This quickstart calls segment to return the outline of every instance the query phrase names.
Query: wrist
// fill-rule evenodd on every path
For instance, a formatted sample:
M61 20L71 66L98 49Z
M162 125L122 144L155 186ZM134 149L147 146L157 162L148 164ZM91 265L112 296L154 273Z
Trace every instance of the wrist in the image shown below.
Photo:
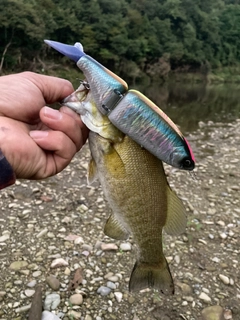
M7 160L4 156L0 148L0 190L15 183L16 178L13 170L11 166Z

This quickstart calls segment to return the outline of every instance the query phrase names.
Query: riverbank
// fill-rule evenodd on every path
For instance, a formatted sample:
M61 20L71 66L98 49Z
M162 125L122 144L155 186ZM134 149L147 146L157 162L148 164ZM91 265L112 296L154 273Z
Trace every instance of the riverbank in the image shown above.
M184 202L187 212L188 225L185 233L177 238L164 235L164 252L169 263L175 284L175 294L172 296L165 296L149 289L135 295L128 292L128 281L136 258L136 248L131 238L127 242L114 241L103 234L103 226L110 212L98 183L88 187L86 182L86 168L90 156L87 144L73 160L70 166L57 176L44 181L17 181L16 185L0 192L1 217L0 218L0 258L1 258L1 274L0 275L0 320L26 320L37 284L42 286L42 300L45 301L45 308L48 308L62 320L82 319L81 320L210 320L210 312L215 314L215 319L240 319L240 274L239 274L239 253L240 200L239 200L240 120L231 124L213 123L199 123L199 129L187 137L192 146L196 157L197 167L194 175L167 167L166 170L170 184ZM82 278L78 278L80 284L75 290L68 291L69 282L72 280L76 270L81 270ZM46 299L54 302L50 302L51 307L46 307ZM48 280L50 275L57 279L52 282Z

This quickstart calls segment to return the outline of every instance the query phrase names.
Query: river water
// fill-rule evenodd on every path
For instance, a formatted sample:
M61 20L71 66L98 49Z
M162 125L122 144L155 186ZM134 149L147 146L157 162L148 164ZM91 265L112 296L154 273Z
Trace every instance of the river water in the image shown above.
M240 85L230 84L209 85L199 84L183 84L179 83L164 85L153 83L147 87L141 86L135 88L139 90L160 107L173 121L180 126L181 131L185 134L194 132L198 127L199 122L203 122L205 123L209 121L216 122L229 123L240 117Z

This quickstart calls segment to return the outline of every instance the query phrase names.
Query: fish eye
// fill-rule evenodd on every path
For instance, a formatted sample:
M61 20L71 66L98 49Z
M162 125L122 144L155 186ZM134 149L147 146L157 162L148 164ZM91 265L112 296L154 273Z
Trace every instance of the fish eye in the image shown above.
M194 161L193 161L190 159L184 159L182 163L182 165L183 169L188 170L193 170L195 166Z

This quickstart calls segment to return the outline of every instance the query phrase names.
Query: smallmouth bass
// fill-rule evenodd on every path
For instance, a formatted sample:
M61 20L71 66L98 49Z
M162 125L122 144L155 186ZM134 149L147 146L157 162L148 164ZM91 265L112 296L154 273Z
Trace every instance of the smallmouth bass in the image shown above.
M78 112L83 115L91 130L89 136L89 145L92 158L89 165L88 178L89 184L98 178L100 182L105 196L113 212L107 221L103 232L112 239L125 240L131 235L138 248L138 256L130 278L129 291L138 291L151 286L165 294L172 294L174 290L174 284L168 264L163 254L162 241L162 229L172 235L177 235L183 232L186 226L186 218L184 206L181 201L171 189L167 181L162 162L156 157L113 126L107 117L101 114L97 109L91 94L83 87L64 100L64 106L73 103L78 107Z

